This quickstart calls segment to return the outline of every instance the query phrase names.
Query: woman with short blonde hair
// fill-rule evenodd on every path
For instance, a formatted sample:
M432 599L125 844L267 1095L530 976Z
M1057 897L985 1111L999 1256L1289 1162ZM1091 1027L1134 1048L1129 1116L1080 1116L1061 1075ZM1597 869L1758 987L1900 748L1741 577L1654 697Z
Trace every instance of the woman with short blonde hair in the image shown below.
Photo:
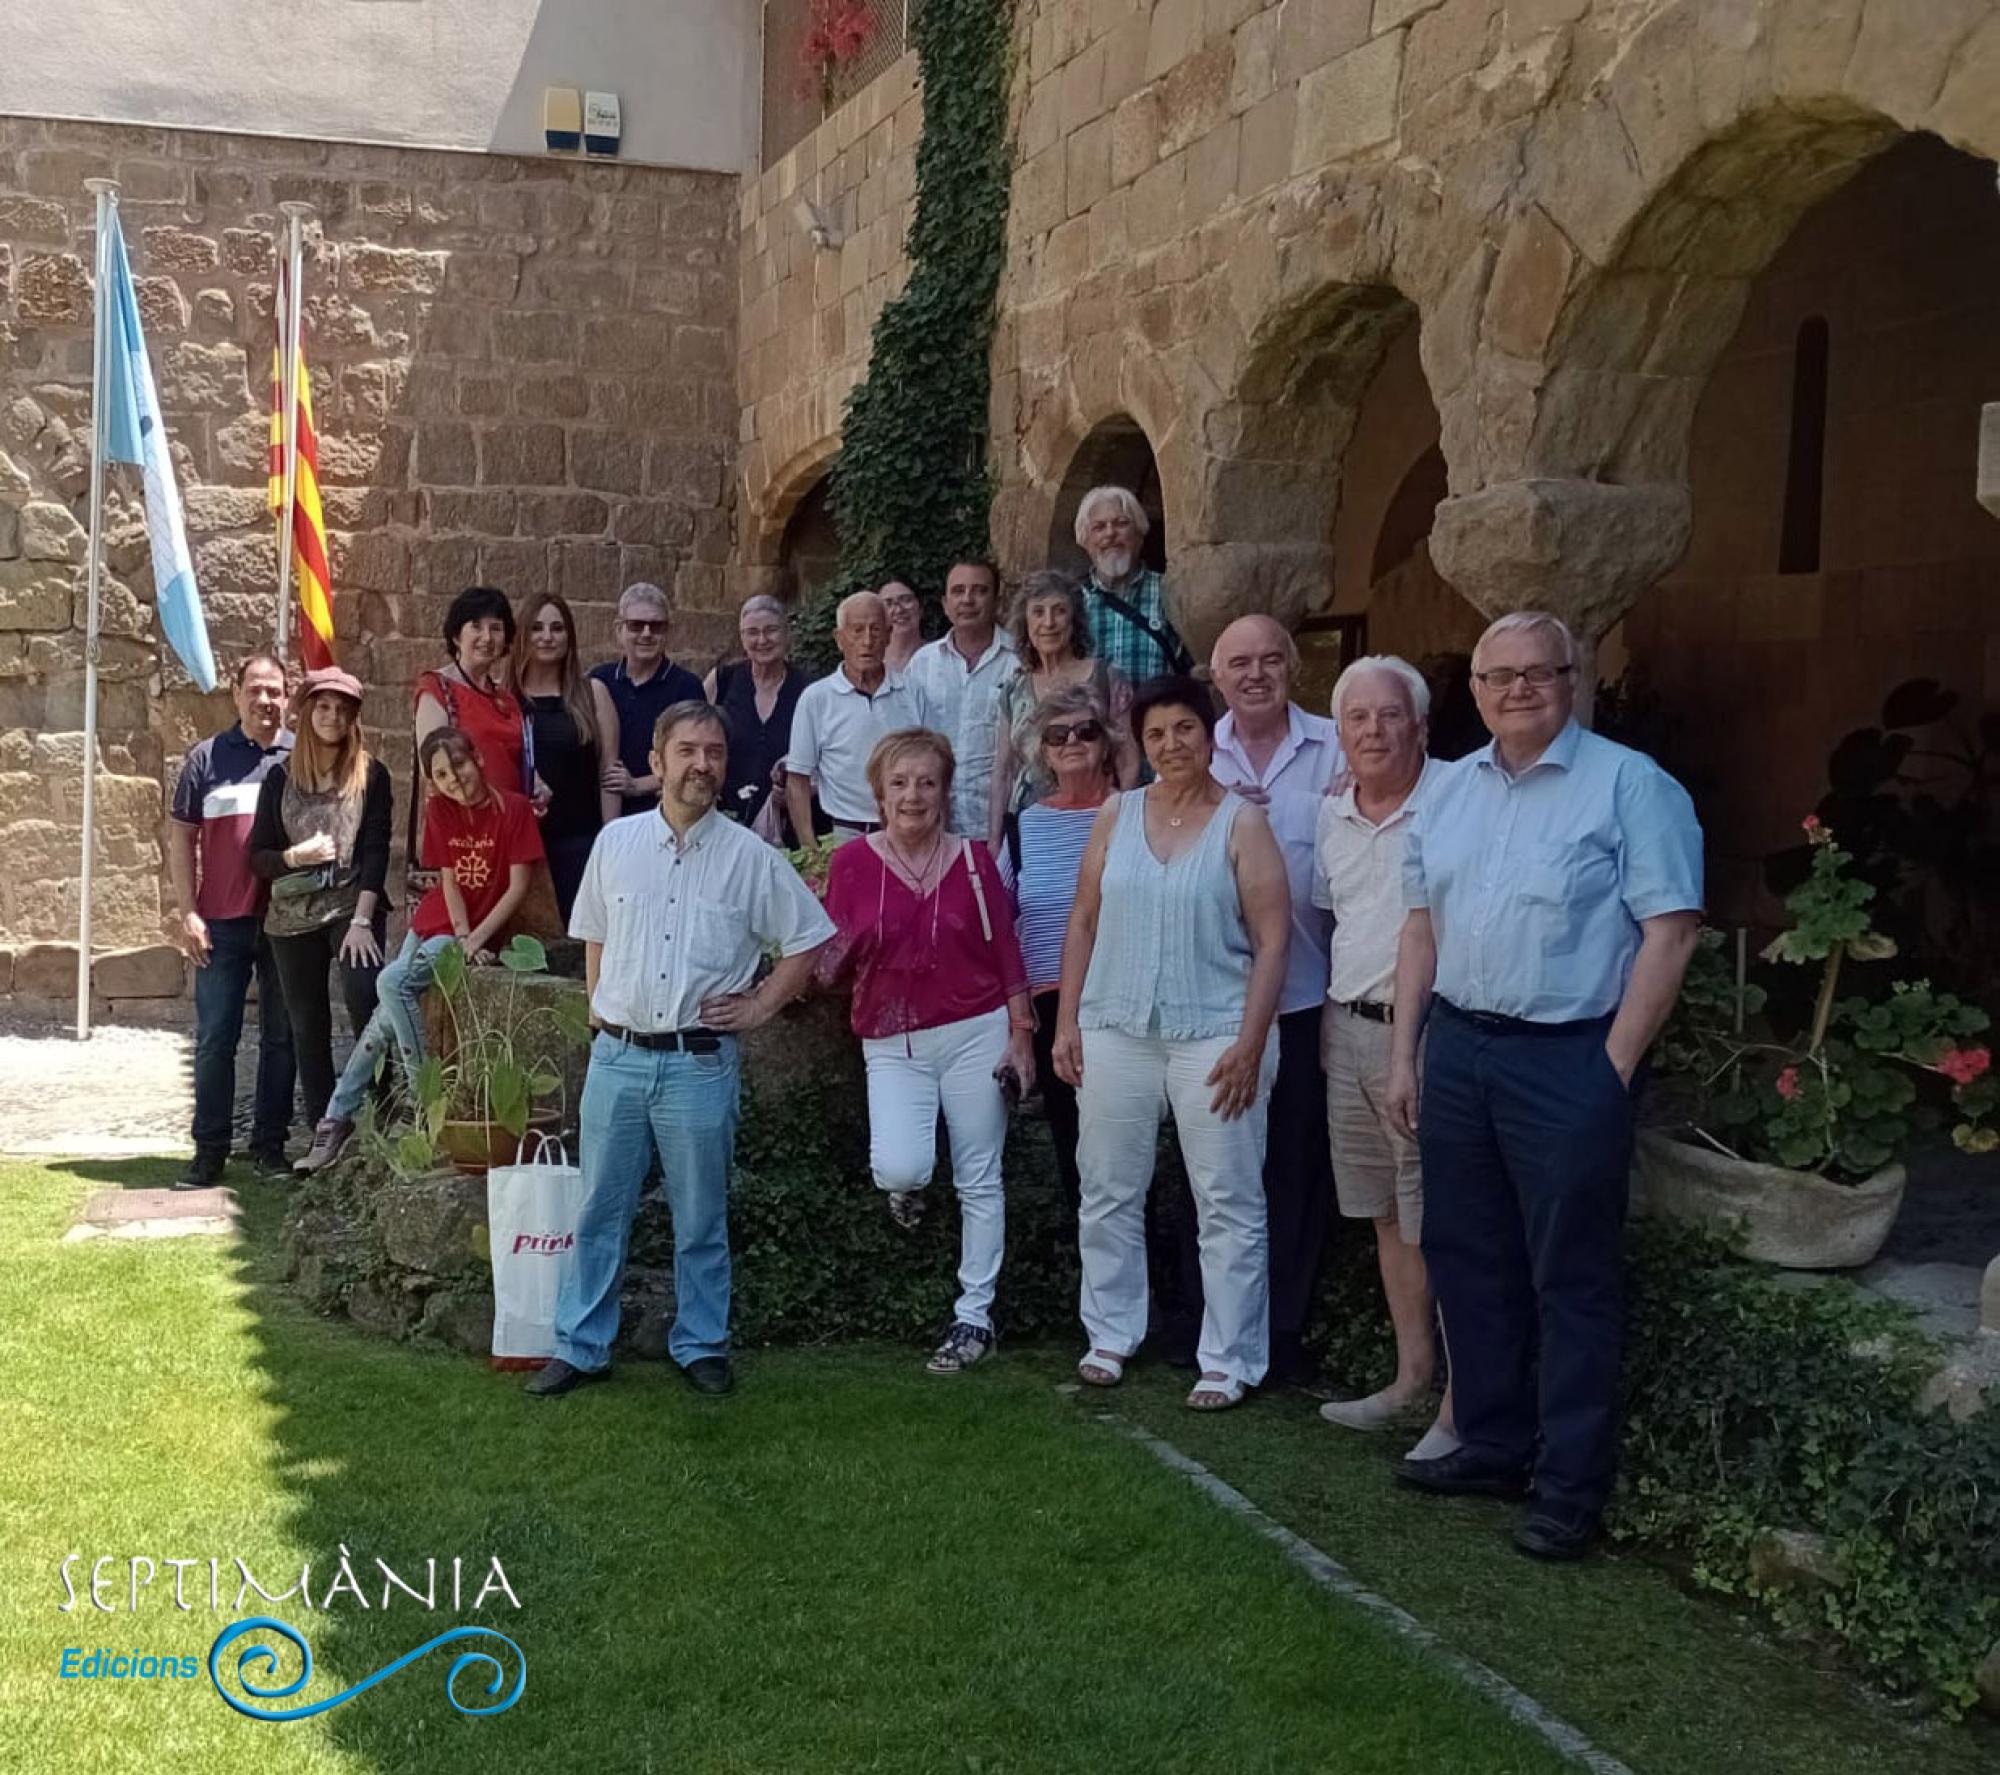
M871 752L866 773L877 802L881 828L833 852L824 902L837 930L819 964L823 979L853 976L851 1024L862 1045L867 1068L871 1169L898 1225L915 1227L934 1168L939 1110L946 1120L961 1218L960 1290L952 1322L928 1364L933 1373L957 1373L983 1359L993 1348L992 1304L1004 1249L1002 1158L1011 1106L1033 1083L1032 1018L1022 957L1004 884L985 846L945 829L954 759L946 736L921 727L884 735Z

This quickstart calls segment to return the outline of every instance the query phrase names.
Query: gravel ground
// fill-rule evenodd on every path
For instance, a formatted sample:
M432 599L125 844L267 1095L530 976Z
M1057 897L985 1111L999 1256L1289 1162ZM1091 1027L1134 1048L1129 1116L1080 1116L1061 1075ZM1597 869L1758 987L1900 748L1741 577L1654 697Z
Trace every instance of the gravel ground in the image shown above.
M43 1156L117 1156L188 1153L192 1102L192 1005L181 1027L100 1026L81 1044L67 1023L11 1021L0 1023L0 1153ZM247 1143L257 1050L255 1011L246 1020L238 1054L235 1130L238 1150ZM337 1038L336 1059L344 1058L347 1040Z

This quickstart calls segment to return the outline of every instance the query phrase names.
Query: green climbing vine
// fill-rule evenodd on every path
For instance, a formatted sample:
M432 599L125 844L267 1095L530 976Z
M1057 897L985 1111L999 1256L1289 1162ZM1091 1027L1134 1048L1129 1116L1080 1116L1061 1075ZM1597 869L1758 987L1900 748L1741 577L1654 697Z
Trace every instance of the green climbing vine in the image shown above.
M842 548L833 584L801 616L797 639L801 652L828 651L832 605L847 592L902 576L932 602L954 558L987 552L991 490L985 458L990 382L989 354L1002 256L1011 164L1006 129L1011 13L1007 0L925 0L912 8L911 31L919 59L925 121L916 152L915 210L906 243L910 276L901 294L883 305L874 325L868 375L849 397L832 482L832 509Z

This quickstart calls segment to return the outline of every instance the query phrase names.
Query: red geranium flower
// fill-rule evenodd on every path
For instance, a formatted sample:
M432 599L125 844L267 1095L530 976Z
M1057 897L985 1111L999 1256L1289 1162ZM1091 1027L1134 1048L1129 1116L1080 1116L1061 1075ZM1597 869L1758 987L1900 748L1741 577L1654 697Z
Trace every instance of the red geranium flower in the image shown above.
M1970 1083L1987 1072L1991 1064L1991 1053L1985 1048L1947 1050L1938 1060L1936 1069L1955 1083L1962 1086Z
M1774 1087L1779 1095L1789 1101L1799 1096L1798 1068L1794 1065L1785 1067L1776 1078Z

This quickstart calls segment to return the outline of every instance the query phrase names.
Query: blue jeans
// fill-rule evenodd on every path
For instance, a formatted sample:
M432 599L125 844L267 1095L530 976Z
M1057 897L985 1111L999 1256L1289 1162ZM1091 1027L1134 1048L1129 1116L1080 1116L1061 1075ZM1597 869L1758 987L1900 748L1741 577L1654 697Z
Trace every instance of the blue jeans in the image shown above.
M739 1109L740 1064L737 1041L725 1036L717 1053L702 1054L644 1050L601 1031L594 1040L581 1102L580 1135L583 1199L574 1258L563 1274L556 1308L555 1355L580 1370L605 1368L619 1323L621 1281L633 1217L654 1147L661 1158L674 1234L676 1316L667 1338L670 1356L683 1366L706 1357L727 1355L731 1280L725 1198Z
M196 1016L192 1137L198 1152L226 1154L231 1146L236 1061L248 988L254 970L259 992L259 1051L251 1143L254 1149L282 1147L292 1121L296 1071L289 1023L273 958L259 918L245 917L209 921L210 958L195 974L194 995Z
M1570 1518L1589 1519L1601 1514L1613 1484L1617 1454L1624 1314L1623 1228L1635 1124L1635 1101L1604 1050L1610 1018L1541 1028L1482 1026L1439 1000L1429 1024L1418 1128L1425 1195L1422 1248L1448 1332L1456 1433L1483 1464L1532 1473L1537 1501Z
M411 931L396 959L383 967L377 979L377 1007L357 1040L325 1111L328 1118L353 1121L374 1082L380 1059L393 1037L408 1078L425 1055L425 1041L421 1012L421 996L434 977L436 955L452 940L447 934L421 940Z

